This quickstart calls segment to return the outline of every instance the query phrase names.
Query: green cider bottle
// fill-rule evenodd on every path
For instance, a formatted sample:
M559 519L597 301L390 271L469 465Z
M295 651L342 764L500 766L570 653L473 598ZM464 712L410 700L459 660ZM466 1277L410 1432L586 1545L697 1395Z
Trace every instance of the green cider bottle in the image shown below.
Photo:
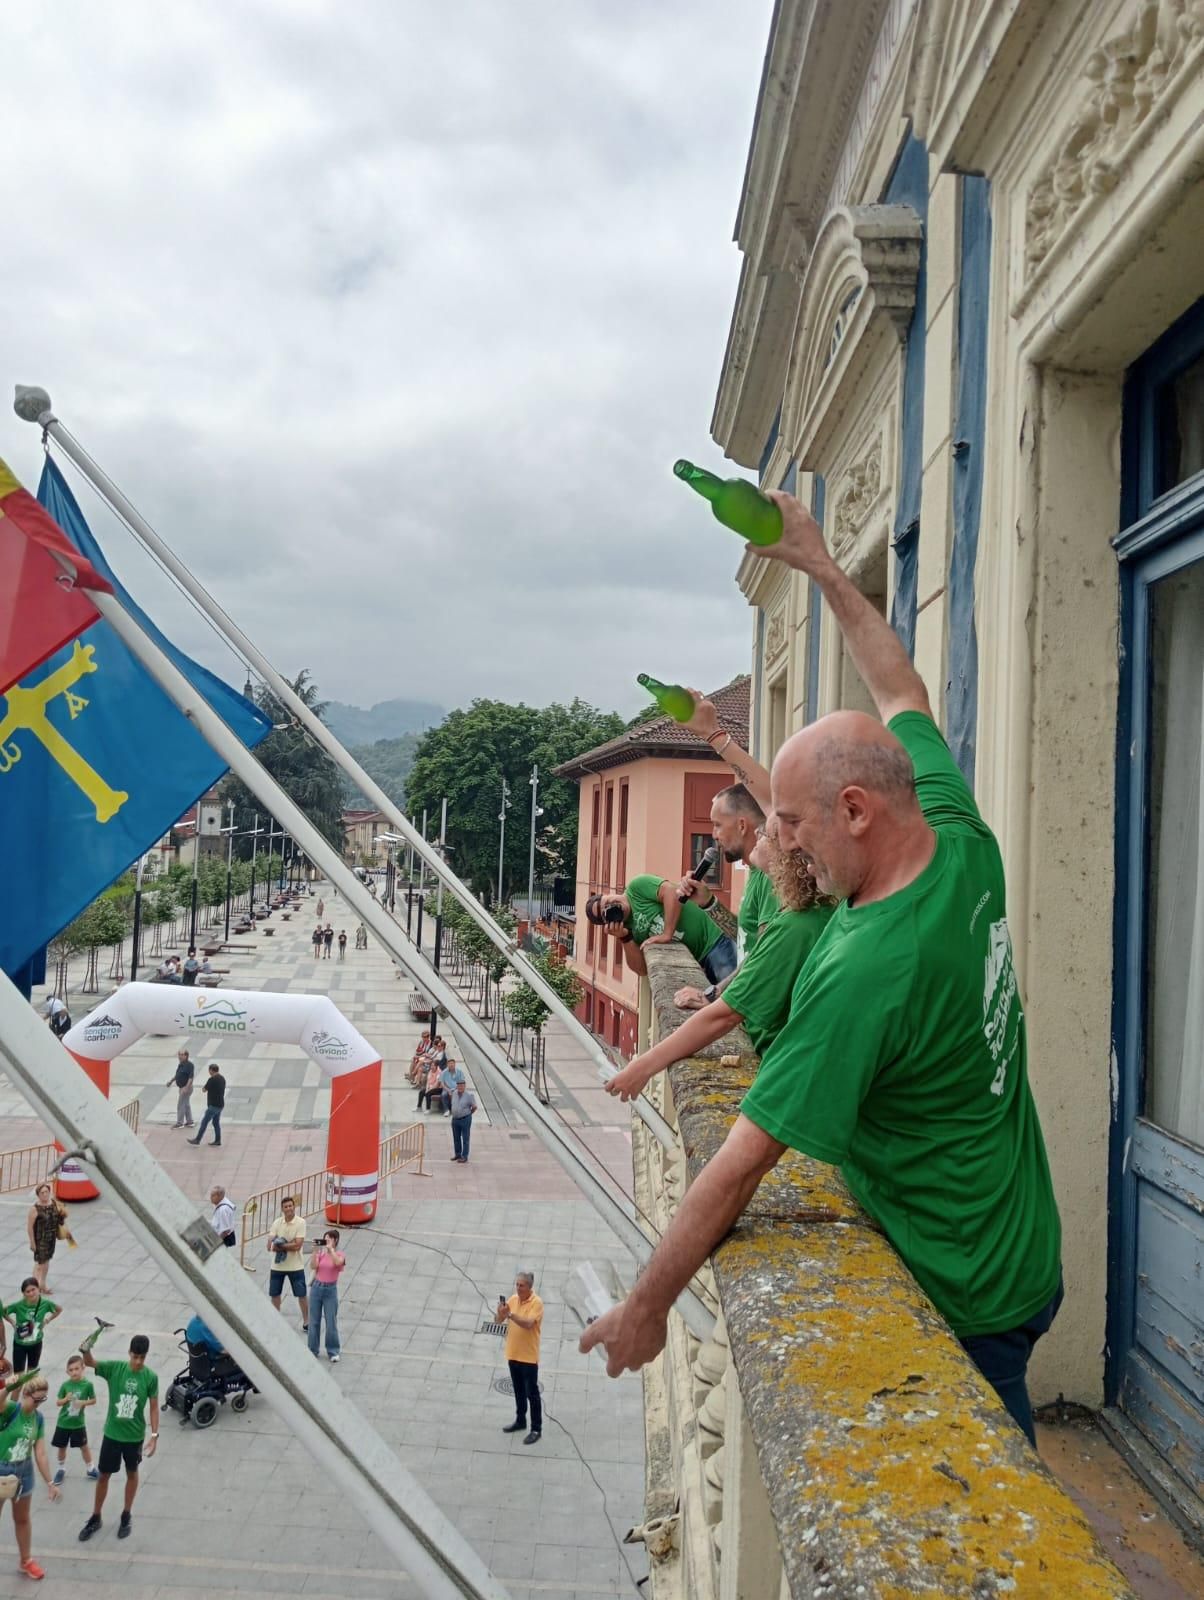
M667 685L646 674L642 673L637 676L637 681L654 699L662 711L680 723L687 723L695 712L695 702L693 696L681 685Z
M783 526L780 508L751 482L743 478L723 479L683 459L676 462L673 469L676 476L710 502L714 517L752 543L761 546L772 545L780 540Z

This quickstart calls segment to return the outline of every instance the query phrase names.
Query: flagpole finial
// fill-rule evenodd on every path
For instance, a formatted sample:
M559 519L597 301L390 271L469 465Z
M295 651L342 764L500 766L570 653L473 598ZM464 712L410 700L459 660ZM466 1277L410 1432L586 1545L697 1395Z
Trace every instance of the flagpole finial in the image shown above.
M19 418L27 422L45 425L48 421L54 421L50 396L44 388L17 384L15 388L14 411Z

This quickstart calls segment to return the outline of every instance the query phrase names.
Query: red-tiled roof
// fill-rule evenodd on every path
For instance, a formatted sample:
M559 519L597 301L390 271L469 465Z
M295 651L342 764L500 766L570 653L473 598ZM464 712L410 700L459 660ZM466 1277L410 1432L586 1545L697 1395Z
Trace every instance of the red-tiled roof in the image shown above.
M591 773L645 757L699 760L719 760L704 740L668 716L658 716L627 730L615 738L575 757L553 769L554 776L578 780ZM715 704L721 725L743 749L748 747L750 677L746 673L708 696Z

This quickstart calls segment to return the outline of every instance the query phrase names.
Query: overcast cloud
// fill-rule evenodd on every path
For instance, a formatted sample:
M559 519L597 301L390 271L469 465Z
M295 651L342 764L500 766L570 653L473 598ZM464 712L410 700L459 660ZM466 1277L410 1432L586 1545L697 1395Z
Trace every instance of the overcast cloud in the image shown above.
M669 474L676 455L720 465L707 432L739 269L732 231L771 7L770 0L625 0L556 3L252 0L222 4L57 1L53 6L10 8L6 15L5 224L0 260L0 452L33 489L41 461L36 433L10 412L12 382L46 385L59 415L283 671L309 667L326 696L366 705L398 694L454 706L480 694L543 703L576 695L629 712L644 703L635 672L715 686L749 666L750 613L731 579L742 549ZM89 495L79 498L122 577L180 643L235 682L240 668Z

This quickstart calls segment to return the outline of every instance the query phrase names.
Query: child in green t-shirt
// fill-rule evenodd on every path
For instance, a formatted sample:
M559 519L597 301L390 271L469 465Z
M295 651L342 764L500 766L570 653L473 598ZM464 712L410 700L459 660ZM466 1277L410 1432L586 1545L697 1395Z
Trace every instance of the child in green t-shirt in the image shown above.
M96 1479L98 1475L88 1441L85 1412L87 1407L97 1404L94 1386L85 1375L85 1364L81 1355L75 1354L68 1359L66 1366L67 1378L60 1386L57 1397L58 1417L51 1443L58 1453L58 1464L53 1481L56 1486L64 1481L68 1448L80 1449L88 1479Z

